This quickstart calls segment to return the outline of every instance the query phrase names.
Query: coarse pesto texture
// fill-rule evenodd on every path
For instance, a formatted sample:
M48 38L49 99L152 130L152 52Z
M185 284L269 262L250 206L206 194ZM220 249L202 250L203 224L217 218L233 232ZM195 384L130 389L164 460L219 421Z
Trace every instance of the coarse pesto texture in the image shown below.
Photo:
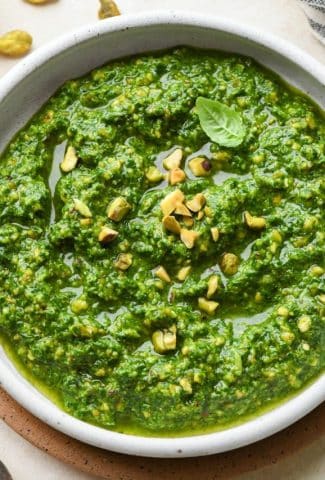
M224 427L273 405L297 391L322 372L324 365L324 148L325 130L323 113L309 100L250 59L241 56L180 48L166 52L116 61L98 69L83 78L67 82L8 146L1 158L0 195L0 331L30 375L59 394L61 407L82 420L119 431L172 436L184 432L193 434ZM209 140L200 125L195 105L198 96L220 101L240 114L246 130L244 141L235 148L225 148Z

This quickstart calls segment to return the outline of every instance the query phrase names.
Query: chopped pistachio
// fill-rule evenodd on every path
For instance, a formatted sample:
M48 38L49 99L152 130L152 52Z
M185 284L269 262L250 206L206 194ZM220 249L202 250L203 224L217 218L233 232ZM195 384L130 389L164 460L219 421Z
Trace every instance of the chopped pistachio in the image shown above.
M210 298L215 294L219 287L219 279L218 275L213 275L209 278L208 283L208 287L207 296L208 300Z
M192 386L190 382L187 378L181 378L179 382L184 391L188 393L192 393Z
M104 368L100 368L98 369L97 369L95 373L94 373L96 377L104 377L106 373L106 370Z
M167 157L163 160L163 164L164 168L168 170L172 170L177 168L180 167L183 156L183 152L181 148L177 148Z
M191 266L185 266L180 269L177 274L177 279L180 281L184 281L187 277L189 274L191 270Z
M232 253L226 253L222 256L220 265L223 272L228 275L234 275L238 270L239 264L239 260L238 256Z
M274 229L271 233L271 238L274 242L279 243L283 242L282 241L282 236L280 232L278 230Z
M310 270L311 274L314 276L320 276L324 273L324 269L321 267L317 265L313 265Z
M150 183L156 183L162 180L163 180L164 176L162 172L156 167L154 166L150 166L146 172L146 177Z
M190 351L190 350L188 346L184 346L181 351L181 353L185 356L187 356Z
M182 203L178 203L174 211L175 214L184 216L189 217L193 216L186 206Z
M193 174L194 175L198 177L201 176L208 176L210 173L212 166L211 167L211 162L207 159L203 157L196 157L192 159L191 159L188 164L190 169Z
M270 250L272 254L275 254L279 246L278 243L274 242L273 241L269 247L269 251Z
M176 349L176 343L177 339L176 334L176 326L174 325L168 329L160 330L155 331L152 336L152 341L155 351L160 354L163 354Z
M169 183L172 185L183 182L186 178L185 171L179 168L175 168L171 170L169 174Z
M73 146L69 146L66 152L63 160L60 165L62 171L67 173L68 172L72 171L76 166L78 162L78 159L75 148Z
M202 220L204 216L204 212L203 211L199 211L197 215L197 220Z
M196 383L200 383L198 384L202 383L202 379L203 381L201 374L198 372L194 372L193 378L193 382Z
M263 296L260 292L256 292L255 296L254 298L257 303L261 303L263 300Z
M287 343L291 344L293 341L295 337L294 333L288 330L285 330L281 332L281 336L282 340L286 342Z
M318 223L318 219L314 216L309 216L311 217L307 217L304 222L303 229L306 231L312 231L314 228Z
M163 266L159 266L155 271L155 275L163 281L167 283L170 283L171 281L171 279L169 275Z
M101 229L99 234L98 237L99 242L105 245L111 242L117 238L118 234L118 232L106 226L103 226Z
M182 241L188 249L192 249L199 235L198 232L197 232L193 230L189 230L182 228L180 233L180 237Z
M210 230L211 235L214 242L217 242L219 238L219 229L216 227L212 227Z
M74 199L74 209L79 212L82 216L87 217L92 217L92 214L89 208L85 203L78 199Z
M194 224L194 219L190 217L186 216L182 216L184 217L182 219L186 227L187 227L191 228Z
M109 218L114 221L117 222L121 221L127 214L130 210L131 206L124 197L117 197L109 206L107 212L108 218Z
M181 230L180 224L179 223L174 216L172 216L168 215L170 216L165 216L162 221L164 228L169 231L176 234L180 234Z
M88 304L84 299L78 298L73 300L72 300L70 304L70 309L71 307L72 312L78 314L88 309Z
M281 194L276 194L273 198L272 202L273 202L274 205L279 205L281 202L282 198Z
M81 226L88 226L92 223L92 219L90 218L81 218L79 222Z
M119 269L124 271L126 270L132 265L133 257L131 253L122 253L120 254L119 254L117 259L115 262L115 267Z
M264 218L262 217L253 216L247 211L244 212L244 217L246 225L250 228L254 230L260 230L265 228L266 224L266 222Z
M120 14L120 12L114 0L100 0L101 7L100 8L98 14L99 19L103 19L121 15Z
M183 193L179 189L175 189L170 193L161 201L160 206L161 209L164 216L167 216L171 214L176 208L178 204L183 202L185 197Z
M205 204L206 200L205 196L201 193L197 193L193 198L193 199L186 202L186 206L193 212L196 213L200 211L203 207Z
M224 151L221 151L213 153L213 158L218 161L221 162L226 162L230 160L231 156L232 155L228 152Z
M212 211L211 207L206 206L204 209L204 212L207 217L213 217L213 209Z
M219 303L214 301L209 300L205 299L207 298L201 297L198 299L198 303L199 309L209 314L213 314L219 305Z
M307 332L310 328L312 322L311 317L307 315L302 315L298 320L297 325L299 330L303 333Z
M277 313L278 315L283 317L286 318L288 317L290 313L288 309L286 307L280 306L277 311Z

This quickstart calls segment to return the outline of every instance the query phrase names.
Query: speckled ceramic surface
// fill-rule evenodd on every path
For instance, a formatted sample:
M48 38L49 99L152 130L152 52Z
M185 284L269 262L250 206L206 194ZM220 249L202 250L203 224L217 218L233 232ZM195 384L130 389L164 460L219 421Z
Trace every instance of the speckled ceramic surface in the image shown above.
M277 463L292 454L308 446L325 435L325 403L298 422L281 432L255 444L230 452L206 457L187 459L149 459L123 455L105 451L82 443L67 436L51 428L29 413L20 406L2 390L0 390L0 417L19 434L36 446L63 461L83 471L105 479L114 480L182 480L190 479L215 480L221 480L232 479L245 472L252 472L264 467Z

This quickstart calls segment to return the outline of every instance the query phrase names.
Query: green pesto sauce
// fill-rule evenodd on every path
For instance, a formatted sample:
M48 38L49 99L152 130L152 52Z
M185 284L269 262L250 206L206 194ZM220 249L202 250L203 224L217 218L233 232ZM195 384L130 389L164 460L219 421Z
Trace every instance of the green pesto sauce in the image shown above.
M0 340L25 375L65 410L83 420L112 430L166 436L213 431L238 423L260 413L298 392L324 371L324 228L324 159L325 122L323 114L314 103L247 57L180 48L167 52L116 61L98 69L83 78L67 82L7 147L1 158L0 195ZM241 146L228 149L210 141L203 131L194 107L198 96L216 99L240 113L247 131ZM193 248L187 248L179 234L165 230L160 202L171 192L180 188L185 203L201 192L206 200L200 214L192 213L192 224L173 212L181 227L198 233ZM170 186L163 162L176 148L182 148L185 182ZM120 222L108 218L107 211L115 199L122 197L130 207ZM68 147L74 147L79 162L67 173L59 168ZM194 176L190 160L199 156L210 166L206 176ZM265 220L265 227L255 230L246 225L244 211ZM105 246L99 239L103 226L115 230L119 235ZM238 268L228 273L224 266L225 253L237 257ZM218 275L218 289L207 298L210 276ZM168 283L155 275L161 265L171 278ZM192 267L185 280L178 280L179 271L186 266ZM211 314L202 309L202 301L215 302ZM212 239L211 228L218 229L219 239ZM154 165L161 173L161 178L152 175Z

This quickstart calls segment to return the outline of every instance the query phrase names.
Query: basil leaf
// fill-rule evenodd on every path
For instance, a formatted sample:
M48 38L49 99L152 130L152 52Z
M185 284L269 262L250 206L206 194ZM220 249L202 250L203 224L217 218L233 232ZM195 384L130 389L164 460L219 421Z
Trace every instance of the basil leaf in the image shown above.
M212 141L226 147L237 147L243 142L246 132L246 130L240 114L218 101L202 97L198 97L196 101L196 107L202 129Z

